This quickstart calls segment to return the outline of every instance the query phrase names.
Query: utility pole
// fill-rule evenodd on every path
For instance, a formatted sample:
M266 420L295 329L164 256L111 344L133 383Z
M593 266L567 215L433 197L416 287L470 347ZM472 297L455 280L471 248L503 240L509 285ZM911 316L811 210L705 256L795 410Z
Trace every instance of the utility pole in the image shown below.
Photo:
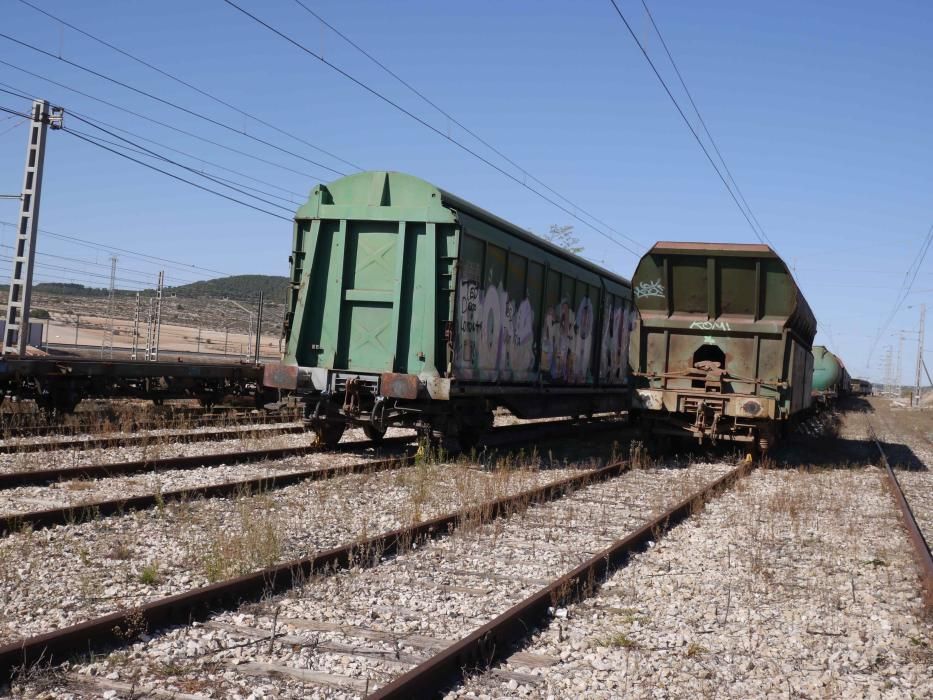
M75 338L75 346L77 346L79 341L80 316L80 313L76 314Z
M154 354L152 358L154 361L158 361L160 340L161 322L161 315L163 295L164 275L164 270L159 272L158 279L156 310L156 316L154 338Z
M923 365L924 340L925 328L925 320L926 304L920 304L920 314L917 358L916 365L915 388L914 397L916 406L920 407L921 391L921 369Z
M12 271L7 300L6 319L2 353L24 356L28 340L28 330L39 211L47 132L49 126L56 130L62 127L63 110L58 107L51 108L46 100L35 100L32 107L27 146L23 188L21 198L21 211L14 241Z
M140 312L140 293L137 291L135 301L135 306L133 330L133 338L132 345L131 360L137 360L138 348L138 335Z
M154 306L154 301L151 296L149 299L149 305L147 321L147 334L144 359L148 362L151 358L153 345L153 320L154 316L153 312Z
M259 297L259 301L257 313L257 321L255 338L254 363L258 365L261 349L261 340L262 336L261 332L261 328L263 313L263 291L260 289Z
M109 357L112 359L113 353L114 320L114 303L115 281L117 258L116 256L111 256L111 268L108 301L108 323L109 327L107 340ZM104 341L102 338L101 351L101 359L104 355Z
M896 361L895 388L896 396L900 397L901 393L902 359L904 340L903 334L899 334L898 341L898 348Z

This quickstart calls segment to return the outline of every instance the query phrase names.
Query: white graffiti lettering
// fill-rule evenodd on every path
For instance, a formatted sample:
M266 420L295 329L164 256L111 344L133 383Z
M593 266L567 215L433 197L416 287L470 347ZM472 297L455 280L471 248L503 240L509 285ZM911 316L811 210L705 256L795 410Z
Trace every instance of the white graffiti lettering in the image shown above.
M643 281L637 285L634 289L635 296L638 298L651 297L657 297L664 298L665 294L664 288L659 277L659 279L652 282Z
M459 301L458 340L455 350L455 364L465 377L488 380L500 379L526 381L532 379L535 355L534 322L534 311L529 300L525 299L516 304L502 287L491 285L484 290L474 281L465 280L460 283Z
M728 322L718 321L693 321L689 328L691 329L706 330L731 331L731 327Z

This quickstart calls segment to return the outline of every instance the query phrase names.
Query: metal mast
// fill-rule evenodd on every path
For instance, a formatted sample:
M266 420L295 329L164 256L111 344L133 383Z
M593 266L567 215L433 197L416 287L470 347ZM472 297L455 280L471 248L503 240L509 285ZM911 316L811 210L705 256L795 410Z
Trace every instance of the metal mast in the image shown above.
M111 256L111 268L108 301L108 335L106 340L108 348L108 356L112 359L113 353L114 321L114 298L117 260L117 256ZM101 352L102 359L104 355L104 342L102 339Z
M61 128L63 111L60 107L50 108L46 100L34 100L32 108L27 147L21 210L14 243L12 270L7 302L6 321L2 351L4 355L16 353L24 357L28 340L28 329L39 210L47 131L49 126L55 129Z
M136 298L133 329L133 340L131 357L132 361L137 359L138 349L138 336L140 313L140 293L136 292Z
M914 396L916 406L920 406L921 392L921 370L923 366L924 339L925 329L925 320L926 304L920 304L920 319L919 326L918 347L916 365L915 388Z
M160 339L162 302L163 300L164 270L159 272L156 302L156 316L154 334L154 350L152 359L158 362Z

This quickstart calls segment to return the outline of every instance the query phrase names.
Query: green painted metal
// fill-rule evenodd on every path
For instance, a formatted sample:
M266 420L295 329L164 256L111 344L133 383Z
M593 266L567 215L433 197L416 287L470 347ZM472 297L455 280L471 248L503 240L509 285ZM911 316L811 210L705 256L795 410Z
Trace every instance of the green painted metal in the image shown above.
M437 367L445 365L444 348L439 347L437 328L450 320L450 304L437 304L439 274L450 274L458 233L454 214L441 203L441 191L422 180L401 173L371 172L357 174L314 188L308 202L297 211L292 256L292 273L286 321L288 329L284 362L303 366L374 372L437 374Z
M639 332L633 336L630 350L633 369L640 374L639 387L704 394L703 382L686 375L694 372L698 362L715 362L729 374L723 394L751 395L775 401L777 418L788 415L809 405L812 359L810 353L817 326L815 318L786 265L774 251L763 245L664 242L656 244L640 261L633 277L633 292L640 319Z
M813 346L813 353L814 357L812 391L825 391L836 388L842 376L843 369L838 357L831 352L824 346Z
M548 383L575 386L624 386L628 381L626 348L634 317L630 283L418 178L399 173L378 171L355 174L313 189L309 201L296 213L284 364L368 373L392 372L454 379L459 383Z

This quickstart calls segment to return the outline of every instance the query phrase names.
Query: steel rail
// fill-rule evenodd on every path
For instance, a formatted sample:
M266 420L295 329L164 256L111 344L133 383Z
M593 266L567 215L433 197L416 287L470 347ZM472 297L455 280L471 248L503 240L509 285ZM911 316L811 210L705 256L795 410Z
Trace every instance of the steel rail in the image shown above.
M873 430L871 430L871 439L877 447L883 463L888 485L893 498L899 510L901 520L912 546L914 557L917 563L923 591L924 604L926 613L933 613L933 557L928 544L918 524L895 473L888 460L882 447Z
M251 463L267 460L275 460L320 452L328 449L319 443L309 445L217 453L202 455L191 455L163 458L154 458L104 464L89 464L58 468L0 473L0 490L26 486L39 486L67 480L106 478L130 474L145 473L173 470L191 470L205 467ZM345 452L382 445L393 446L411 442L414 437L402 436L384 439L379 444L369 440L343 443L336 446L332 451Z
M462 523L486 523L522 510L533 504L554 500L588 485L617 476L628 469L628 463L620 462L496 500L458 510L409 527L402 528L279 564L245 575L149 602L136 608L109 614L51 632L31 637L0 647L0 681L11 678L17 670L38 663L61 663L71 655L133 644L138 630L145 630L147 634L173 624L187 624L196 619L203 619L213 611L237 608L241 603L298 586L314 575L321 575L358 565L376 565L385 558L407 550L414 544L449 534Z
M273 423L285 423L302 420L300 414L273 413L269 412L253 414L245 413L209 413L203 412L172 413L133 422L131 431L154 430L192 430L196 428L227 427L234 428L245 424L266 425ZM19 438L25 439L58 435L72 440L79 445L82 440L81 433L93 434L90 429L81 425L50 424L46 425L14 425L8 417L0 416L0 434L4 434L3 442L0 446L1 452L29 451L21 448L27 446L38 445L38 449L44 449L45 442L35 443L31 442L11 443L6 440Z
M409 454L378 460L363 461L341 466L321 467L233 481L122 498L104 500L37 511L0 516L0 537L9 535L28 527L34 530L59 525L71 525L111 515L121 515L130 511L148 509L170 502L255 494L282 488L302 482L330 479L346 475L380 471L402 467L413 462L415 455Z
M7 536L26 527L37 529L60 525L70 525L110 515L120 515L129 511L147 509L169 502L250 494L283 488L300 482L328 479L351 474L395 468L411 462L412 454L336 467L320 467L253 478L128 497L95 501L30 512L0 515L0 537ZM544 439L551 439L578 430L581 424L574 419L500 427L490 436L494 445L497 437L511 441L520 440L523 433L533 433L542 430L551 431ZM236 456L235 452L211 455L171 458L164 461L175 463L164 468L196 469L200 467L228 463ZM260 450L249 453L240 453L243 462L251 462L316 452L321 448L313 445L306 447ZM84 469L105 470L104 476L117 476L121 467L129 472L152 470L152 464L143 462L127 463L74 468L80 473ZM364 441L343 443L337 448L341 451L350 451L379 444L393 447L411 441L413 437L401 436L383 440L379 443ZM592 430L604 430L619 427L616 421L596 420L586 425ZM39 472L10 473L9 480L24 479ZM59 480L66 469L44 471ZM508 437L517 432L518 437Z
M165 440L180 441L191 443L236 438L252 432L275 434L295 434L307 431L304 426L285 426L279 427L266 424L259 424L252 426L246 426L231 428L225 428L212 432L185 433L185 432L150 435L108 436L81 438L43 442L16 443L0 445L0 454L21 454L61 450L124 447L137 445L156 444Z
M509 655L532 631L548 621L557 607L592 595L609 573L627 564L632 554L643 551L648 544L701 508L709 498L747 474L752 467L751 463L744 464L704 487L624 538L616 542L461 640L451 645L418 666L367 696L371 700L407 700L411 698L441 697L445 691L463 679L465 674L488 668Z

